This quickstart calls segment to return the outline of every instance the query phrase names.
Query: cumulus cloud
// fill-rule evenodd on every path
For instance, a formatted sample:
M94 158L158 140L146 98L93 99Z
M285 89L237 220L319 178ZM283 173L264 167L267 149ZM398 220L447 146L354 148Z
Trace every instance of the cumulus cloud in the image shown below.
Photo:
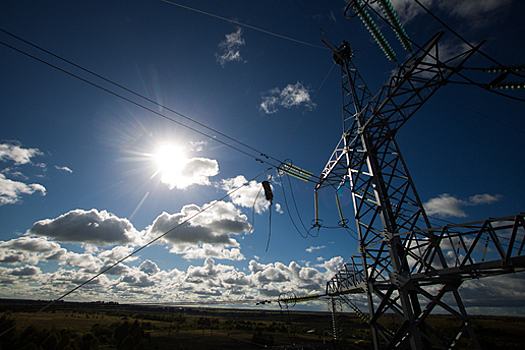
M40 261L45 261L58 260L66 253L66 249L62 248L58 243L49 241L44 237L25 237L25 236L6 241L0 241L0 262L13 264L24 263L36 264Z
M315 104L311 103L310 91L299 82L294 85L290 84L283 89L275 88L271 89L262 95L262 101L259 108L266 114L272 114L278 112L278 106L282 106L288 109L295 106L297 107L303 104L307 105L311 107L315 107Z
M93 275L92 273L84 270L68 270L61 268L52 273L42 275L40 280L42 285L40 288L51 288L49 295L56 296L56 293L66 291L88 281ZM109 290L110 281L106 276L102 275L82 287L81 292L86 290L97 291L102 295Z
M122 219L104 210L100 211L93 209L87 211L80 209L75 209L54 219L47 219L36 222L33 227L25 233L29 235L44 236L62 242L71 242L86 243L101 246L106 246L116 244L127 244L139 242L140 234L127 219Z
M462 299L466 306L474 308L480 312L495 307L501 307L505 306L511 308L521 307L514 312L523 312L523 301L525 298L525 274L521 273L519 274L512 274L474 280L465 282L460 289Z
M20 143L16 142L10 143L4 143L0 144L0 161L14 161L15 165L19 165L31 163L31 158L38 155L44 155L38 148L25 148L21 147Z
M265 197L261 184L255 181L250 181L249 184L243 175L236 176L238 177L222 180L220 187L228 192L238 188L240 188L230 195L230 197L233 203L240 206L250 208L254 208L256 213L260 214L265 211L270 207L270 202Z
M132 286L137 287L148 287L152 286L156 283L155 282L151 280L147 274L141 273L134 273L136 274L132 274L122 277L121 281Z
M195 259L204 259L209 257L218 259L229 260L235 260L239 261L245 259L244 255L241 253L239 248L228 248L221 245L205 244L200 244L196 246L186 247L180 250L175 247L169 251L175 253L183 254L183 258L188 260Z
M117 261L122 259L127 256L133 251L133 247L129 246L117 246L113 248L108 250L103 251L97 255L99 258L106 261ZM128 261L132 261L137 259L137 257L131 257L126 260Z
M29 184L19 181L6 178L6 174L14 178L24 180L29 179L22 172L18 170L18 166L28 164L33 164L31 160L32 158L43 154L38 148L23 148L19 142L13 141L14 142L0 143L0 161L7 162L9 161L14 163L15 167L7 167L0 171L0 205L12 204L19 203L23 194L28 194L30 195L39 192L42 196L46 196L46 189L43 185L36 183Z
M166 184L171 189L175 188L180 189L184 189L192 185L210 185L209 177L216 176L219 172L218 162L216 160L204 158L192 158L185 161L185 162L180 168L167 172L163 172L161 176L161 181Z
M224 283L229 286L248 286L253 285L251 281L245 273L235 270L231 270L222 274L221 278L223 283Z
M176 227L178 227L164 237L164 242L174 245L177 250L173 252L183 253L188 246L203 243L216 244L228 246L238 246L238 242L229 236L238 235L248 232L250 226L247 221L247 217L240 212L232 203L217 202L209 209L201 213L202 209L196 205L187 205L183 207L180 213L174 214L169 214L165 212L158 216L153 223L148 229L148 235L152 237L156 237L169 231ZM191 221L186 221L192 217Z
M0 173L0 205L13 204L21 201L21 194L32 194L39 191L42 196L46 196L46 188L42 185L37 183L27 184L22 182L16 181L11 180L6 178L5 175Z
M329 260L324 262L325 263L314 265L317 267L325 268L328 275L330 279L334 275L339 271L343 265L343 258L339 256L338 257L334 257Z
M240 48L245 45L245 41L242 37L242 28L239 27L236 32L230 34L226 34L226 39L220 42L219 46L222 50L222 54L215 54L218 62L224 67L228 62L237 61L243 61L240 52Z
M84 269L89 272L95 272L100 269L102 265L102 261L91 254L87 253L83 253L81 254L69 251L62 256L59 261L59 265L64 265L72 267Z
M424 207L428 215L434 215L442 217L467 217L467 214L463 211L462 207L467 206L475 206L485 204L490 204L498 201L503 197L500 195L483 194L472 196L467 200L459 199L449 194L445 193L424 203Z
M40 274L41 270L37 267L33 266L26 266L18 268L14 268L11 273L14 276L19 276L23 277L28 276L32 276Z
M156 263L155 263L150 260L146 260L139 266L139 270L145 273L150 276L158 273L160 270Z

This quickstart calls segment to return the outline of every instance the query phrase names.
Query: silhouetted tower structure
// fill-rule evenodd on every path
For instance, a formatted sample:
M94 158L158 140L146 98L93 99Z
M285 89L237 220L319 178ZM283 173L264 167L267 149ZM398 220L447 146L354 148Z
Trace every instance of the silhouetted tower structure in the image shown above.
M425 212L395 138L397 131L439 88L445 85L454 74L462 70L464 64L479 48L481 44L451 58L441 59L438 43L443 34L439 32L404 63L384 87L373 97L352 61L353 53L347 41L334 50L334 59L341 68L343 99L343 135L318 180L316 190L330 186L337 191L343 186L349 187L352 194L359 244L358 251L327 284L326 294L347 302L354 311L358 308L351 300L351 293L363 293L367 296L368 312L363 319L370 324L375 349L450 349L457 348L462 335L469 334L474 348L481 349L458 290L464 280L524 270L523 239L525 221L523 215L462 225L433 228ZM455 316L458 324L456 331L448 335L440 334L427 323L428 315L437 311ZM394 314L397 322L388 325L382 321L388 315Z

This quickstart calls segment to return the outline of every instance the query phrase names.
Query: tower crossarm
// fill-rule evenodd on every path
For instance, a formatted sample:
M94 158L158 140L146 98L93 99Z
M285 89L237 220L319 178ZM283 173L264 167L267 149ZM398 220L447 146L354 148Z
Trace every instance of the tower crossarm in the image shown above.
M525 212L517 215L463 224L446 226L398 234L406 244L406 257L410 265L409 279L403 281L404 284L418 282L420 286L461 282L467 280L525 271ZM366 286L364 282L363 266L357 253L327 282L326 294L333 296L366 292ZM389 285L401 283L399 281L382 274L383 278L376 279L374 283L377 290L387 290ZM446 257L445 261L436 258L439 249Z
M406 251L409 261L412 261L410 277L411 281L419 281L421 285L443 283L451 280L460 281L517 272L525 270L525 213L518 215L458 225L452 225L428 229L406 234L398 233L406 242L409 236L420 237L411 241L411 247L407 247ZM435 258L439 248L444 254L447 260L443 261Z
M343 99L347 98L343 106L344 133L321 174L316 185L316 190L328 186L333 186L337 187L344 182L348 174L346 160L346 154L352 152L359 152L360 136L367 132L370 142L381 142L382 138L393 136L402 125L442 86L446 84L454 73L460 71L464 62L477 50L481 44L457 56L443 61L438 46L438 41L443 36L443 32L439 32L424 46L402 65L396 73L382 89L373 98L349 60L341 65L343 80Z

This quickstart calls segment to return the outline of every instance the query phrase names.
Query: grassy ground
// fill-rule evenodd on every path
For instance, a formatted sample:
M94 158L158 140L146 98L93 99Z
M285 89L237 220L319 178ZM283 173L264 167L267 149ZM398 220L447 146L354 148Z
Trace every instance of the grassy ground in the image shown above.
M323 334L323 330L332 328L329 314L295 313L284 319L280 313L228 312L211 312L194 315L183 315L179 323L175 322L177 315L168 317L164 314L165 320L145 319L142 313L113 315L107 312L93 312L56 310L37 314L30 318L32 312L12 312L10 316L16 323L28 319L16 327L20 333L31 325L36 329L69 329L87 335L95 324L109 327L113 324L126 322L132 323L137 320L148 334L148 342L147 349L180 349L185 350L200 349L261 349L266 344L276 346L300 344L321 349L334 348L331 337ZM473 327L483 349L525 349L525 318L505 317L474 316L472 319ZM350 342L345 348L352 344L361 349L371 349L368 326L354 316L349 316L341 325L346 335L351 335L346 339ZM435 316L429 319L429 324L441 334L446 334L458 326L451 318L440 316ZM468 335L460 347L465 349L472 348ZM226 329L228 325L243 325L244 329ZM114 349L108 345L101 345L99 349ZM309 329L315 329L317 333L307 334Z

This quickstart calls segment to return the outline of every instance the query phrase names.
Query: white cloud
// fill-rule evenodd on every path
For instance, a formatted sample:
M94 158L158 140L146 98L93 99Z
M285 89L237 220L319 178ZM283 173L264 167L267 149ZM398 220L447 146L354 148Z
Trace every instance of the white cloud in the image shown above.
M229 236L249 232L250 226L247 221L247 217L240 212L232 203L218 202L204 212L198 205L187 205L183 207L180 213L174 214L169 214L165 212L157 217L148 229L148 234L151 238L159 236L176 227L178 227L163 238L163 242L173 244L174 252L183 253L189 246L201 243L217 244L228 246L239 246L238 242ZM188 222L181 225L181 223L193 216L196 216Z
M468 22L476 27L490 23L486 16L477 16L479 15L511 4L513 0L479 0L475 1L463 0L419 0L425 7L431 11L436 11L436 8L446 11L449 16L453 16L462 19L473 19ZM406 23L411 21L416 17L427 12L418 4L412 0L390 0L397 13L402 23Z
M333 277L341 268L343 264L343 258L339 256L338 257L334 257L329 260L324 262L325 263L315 265L316 267L320 267L326 269L328 277L329 278Z
M260 214L265 211L267 211L270 206L270 202L265 197L261 183L254 181L250 181L247 185L243 186L247 181L244 176L240 175L234 178L222 180L220 186L225 190L229 192L237 188L240 188L230 195L230 197L233 203L240 206L250 208L254 208L256 213Z
M26 266L18 268L14 268L11 273L14 276L24 277L29 276L39 275L41 272L40 268L33 266Z
M391 2L400 19L402 23L406 23L410 21L420 14L425 13L424 9L418 4L412 0L391 0ZM435 0L419 0L425 7L429 8Z
M306 252L312 253L315 250L323 249L327 247L324 245L321 246L310 246L310 247L306 249Z
M265 112L267 114L272 114L277 112L277 106L279 105L280 101L279 96L280 92L281 91L277 88L270 90L262 96L263 101L260 105L261 110Z
M193 277L205 277L203 278L211 277L215 277L219 274L220 270L215 268L215 263L213 259L209 258L204 261L204 266L200 267L196 267L191 265L188 268L188 277L192 278Z
M161 179L163 183L167 184L170 189L176 188L179 189L184 189L192 185L210 185L209 177L216 176L219 172L218 162L216 160L204 158L193 158L187 160L184 165L179 168L178 170L162 174Z
M19 179L26 180L29 178L26 176L16 168L7 167L0 171L0 205L13 204L20 202L22 194L32 194L39 191L42 196L46 195L46 189L43 185L36 183L28 184L6 178L5 174L8 174L13 177ZM18 141L12 141L14 142L0 144L0 161L6 162L11 160L17 166L27 164L32 164L31 158L43 154L38 148L23 148Z
M59 264L77 268L80 268L92 273L96 272L103 265L101 260L88 253L79 254L74 252L69 251L59 259Z
M21 182L11 180L6 178L5 175L0 173L0 205L14 204L20 201L22 194L32 194L39 191L42 196L46 196L46 189L43 185L35 183L28 184Z
M39 149L35 148L22 148L18 142L13 142L11 143L4 143L0 144L0 161L7 161L9 160L14 161L15 165L19 165L31 163L31 158L38 155L44 155Z
M55 169L62 171L69 172L67 173L71 173L73 172L69 167L63 166L60 167L55 165Z
M475 206L475 205L490 204L498 201L504 196L498 195L494 196L489 194L481 194L469 197L469 201L468 205Z
M33 227L25 233L29 235L45 236L61 242L70 242L87 243L102 246L106 246L116 244L128 244L138 242L140 238L140 234L127 219L122 219L104 210L100 211L93 209L87 211L80 209L75 209L54 219L47 219L36 222Z
M118 261L129 255L133 250L133 247L129 246L120 246L120 245L108 250L103 251L97 255L99 258L105 261ZM126 260L128 261L132 261L137 259L137 257L131 257Z
M147 287L151 287L155 285L155 281L150 278L147 274L141 271L131 270L130 270L126 276L121 277L121 282L130 286L135 287L143 288Z
M208 142L206 141L190 141L190 145L189 149L192 151L196 152L200 152L203 151L204 147L207 146Z
M66 249L63 248L57 243L49 241L44 237L20 237L7 241L0 241L0 262L13 264L24 263L36 264L40 261L45 261L58 260L66 253Z
M231 270L222 274L221 277L222 282L230 286L248 286L253 285L251 281L245 273L235 270Z
M169 252L179 253L183 254L183 258L190 260L193 259L202 259L210 257L213 258L227 260L237 260L235 261L245 260L245 256L241 253L239 248L227 248L221 245L205 244L185 248L180 253L178 249L173 249Z
M154 275L161 271L157 265L157 264L153 262L150 260L146 260L139 266L139 270L145 273L149 276Z
M460 18L466 18L471 17L503 7L512 3L513 0L478 0L474 2L466 0L448 0L444 1L440 1L439 4L440 7L448 11L450 15L456 16Z
M523 304L525 297L525 274L519 273L492 277L468 281L464 283L460 289L461 296L463 301L468 308L472 308L477 313L494 314L484 312L484 310L490 310L495 307L501 308L506 306L516 314L522 314L524 309Z
M308 91L301 83L298 82L294 85L289 84L280 92L281 101L281 105L286 108L290 108L294 106L298 106L303 103L308 104L310 101L310 95Z
M424 203L424 207L428 215L436 215L444 217L467 217L466 213L460 208L462 205L462 201L450 195L445 193L440 195L436 198L435 197Z
M483 194L472 196L467 200L462 200L450 195L451 194L444 193L435 198L433 198L424 203L424 207L428 215L435 215L443 217L467 217L467 215L461 208L465 206L475 206L485 204L490 204L498 201L503 197L500 195Z
M0 173L7 175L12 178L14 178L22 180L27 180L30 178L29 177L25 175L20 171L16 168L7 167L0 171Z
M240 47L246 44L242 36L242 28L239 27L236 32L230 34L226 34L226 39L220 42L219 46L222 50L222 54L215 54L218 62L224 67L228 62L235 61L243 61L240 52Z
M303 86L299 81L295 85L289 84L284 89L274 88L261 95L263 100L259 107L265 114L272 114L278 112L278 106L282 106L288 109L295 106L297 107L303 104L308 105L315 108L315 104L311 103L311 100L309 90Z

